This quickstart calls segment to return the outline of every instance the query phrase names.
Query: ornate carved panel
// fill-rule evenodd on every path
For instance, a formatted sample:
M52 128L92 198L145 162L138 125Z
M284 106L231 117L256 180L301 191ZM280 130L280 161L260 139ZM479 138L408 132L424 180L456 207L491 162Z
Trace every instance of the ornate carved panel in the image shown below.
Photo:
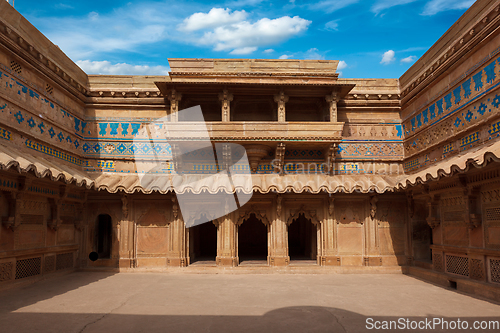
M33 224L26 225L20 225L16 230L14 235L14 239L15 249L27 249L43 247L45 246L45 242L46 232L47 228L43 225Z
M137 227L137 251L138 256L166 256L168 249L168 227Z

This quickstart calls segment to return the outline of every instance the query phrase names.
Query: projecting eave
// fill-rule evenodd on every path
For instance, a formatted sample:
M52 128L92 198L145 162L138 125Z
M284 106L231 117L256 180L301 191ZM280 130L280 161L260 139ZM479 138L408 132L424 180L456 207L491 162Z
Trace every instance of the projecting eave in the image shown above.
M20 149L10 148L0 143L0 170L7 170L12 168L23 174L32 171L37 177L42 178L47 177L53 181L62 181L68 184L74 183L75 185L91 189L95 182L84 172L73 167L71 167L63 163L54 163L43 157L21 151Z
M449 177L456 173L464 173L468 171L471 166L477 168L483 168L490 162L500 162L500 141L498 141L490 144L481 146L466 152L461 153L448 159L442 161L414 174L409 175L397 184L398 188L403 189L419 184L422 184L431 181L435 181L445 177Z
M256 83L242 82L223 82L219 81L209 82L193 81L195 82L185 81L181 82L171 81L155 82L163 95L167 96L174 90L177 92L185 94L219 94L222 89L226 89L235 95L261 95L276 94L283 90L286 95L300 97L322 97L336 93L338 99L344 98L355 86L355 84L346 84L311 82L291 82L287 81L279 82L260 82Z

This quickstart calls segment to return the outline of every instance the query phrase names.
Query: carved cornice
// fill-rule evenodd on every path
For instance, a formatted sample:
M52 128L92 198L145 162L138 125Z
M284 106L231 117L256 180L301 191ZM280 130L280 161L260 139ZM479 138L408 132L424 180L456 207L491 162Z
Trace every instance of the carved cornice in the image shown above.
M91 89L88 93L88 97L103 98L152 98L163 97L160 91L156 90L146 89L139 89L135 88L135 89L124 88L119 90L97 89Z
M461 38L456 38L455 42L437 57L422 70L404 87L401 93L402 104L406 104L418 94L423 89L424 89L440 75L447 71L450 67L461 63L460 59L464 57L468 53L481 42L486 38L491 35L493 31L498 30L500 26L500 11L498 5L485 15L470 29L462 33Z
M0 21L0 40L4 41L1 45L10 48L12 52L47 75L53 80L62 86L67 86L68 90L82 100L87 93L87 88L83 86L69 74L55 64L52 60L47 58L45 54L31 45L14 31L11 27Z

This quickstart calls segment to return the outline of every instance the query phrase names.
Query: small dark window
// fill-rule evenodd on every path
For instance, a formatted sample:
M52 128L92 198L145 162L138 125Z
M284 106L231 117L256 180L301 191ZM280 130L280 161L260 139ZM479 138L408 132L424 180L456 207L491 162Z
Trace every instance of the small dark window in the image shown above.
M17 74L21 74L22 72L22 68L20 64L15 61L11 61L11 70L17 73Z
M112 235L112 225L111 218L108 214L103 214L98 216L97 227L97 252L100 258L110 258L111 253Z
M47 93L52 95L53 93L53 88L50 84L46 84L46 91Z

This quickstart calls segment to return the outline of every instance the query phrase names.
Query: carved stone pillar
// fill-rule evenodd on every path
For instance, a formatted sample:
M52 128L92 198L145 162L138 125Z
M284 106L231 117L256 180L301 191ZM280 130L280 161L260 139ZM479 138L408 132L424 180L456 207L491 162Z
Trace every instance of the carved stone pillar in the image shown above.
M369 257L369 261L370 265L379 265L381 262L379 257L380 255L379 243L378 232L378 226L380 219L377 218L377 205L378 199L377 195L372 195L369 202L370 210L370 215L365 224L366 246L365 252Z
M340 266L340 258L338 254L337 246L335 238L335 225L334 212L335 214L334 197L329 195L325 210L326 210L325 215L326 217L321 224L321 237L320 241L322 249L322 254L320 262L323 266Z
M179 103L182 97L182 94L177 92L173 89L170 94L169 93L168 98L170 102L170 121L173 122L177 122L178 120Z
M181 215L179 213L179 209L176 197L172 197L172 221L169 225L169 250L167 256L167 266L183 267L187 265L186 250L186 230L184 222Z
M272 266L287 266L290 260L288 252L288 238L287 225L285 219L283 218L284 214L284 209L282 201L282 196L278 195L275 202L275 216L270 225L270 243L269 264Z
M286 122L286 118L285 105L287 101L288 103L289 98L282 90L280 93L274 96L274 100L278 105L278 122Z
M233 94L229 93L227 89L223 89L223 93L219 94L219 100L221 101L222 105L222 122L229 122L231 117L230 116L230 103L233 99Z
M329 104L329 110L330 122L337 122L337 98L338 98L336 93L332 93L331 95L326 96L326 100Z
M237 255L237 231L236 233L237 226L234 222L235 213L231 213L227 215L218 219L214 223L217 227L217 252L216 263L218 266L233 267L237 266L239 261Z
M128 243L128 231L129 227L130 205L129 199L127 194L122 194L121 198L122 204L122 214L121 221L117 225L118 247L118 255L120 260L119 265L121 267L125 267L130 266L130 255Z

